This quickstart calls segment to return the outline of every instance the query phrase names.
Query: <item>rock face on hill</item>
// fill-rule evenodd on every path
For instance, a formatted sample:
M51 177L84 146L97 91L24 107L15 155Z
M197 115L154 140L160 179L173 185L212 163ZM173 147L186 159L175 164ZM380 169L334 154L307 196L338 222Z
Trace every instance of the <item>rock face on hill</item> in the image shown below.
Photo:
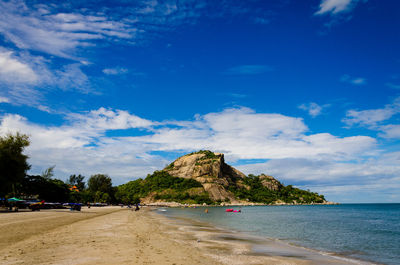
M259 177L259 178L261 181L262 186L272 191L279 191L283 186L281 183L271 176L263 174L262 173Z
M228 187L233 186L241 185L243 180L246 176L241 172L225 163L223 154L219 153L214 153L210 151L198 151L200 152L193 153L180 157L163 170L167 172L172 176L193 179L201 183L203 187L213 201L229 201L233 203L239 202L232 192L228 191Z

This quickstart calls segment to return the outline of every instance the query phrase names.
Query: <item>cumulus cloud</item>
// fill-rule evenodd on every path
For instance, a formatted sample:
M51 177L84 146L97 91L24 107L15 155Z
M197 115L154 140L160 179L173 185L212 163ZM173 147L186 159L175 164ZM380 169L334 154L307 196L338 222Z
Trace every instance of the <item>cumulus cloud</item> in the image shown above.
M398 124L392 124L388 125L380 126L380 128L379 128L381 132L379 135L384 138L399 139L400 137L400 125Z
M355 6L358 1L359 0L321 0L321 2L319 6L319 10L314 14L317 15L324 15L328 14L332 15L336 15L340 13L347 12L351 11Z
M94 130L114 130L119 129L142 128L146 128L150 127L156 124L151 121L144 119L132 114L128 113L127 111L106 109L102 107L100 109L91 111L84 114L80 114L74 113L68 115L67 119L71 121L75 125L81 128L85 128L89 131Z
M123 179L142 176L167 164L169 160L159 155L155 155L154 151L175 152L183 153L201 149L208 149L225 153L228 161L235 161L239 159L269 159L273 160L296 159L307 159L312 160L325 158L338 163L356 158L360 156L375 155L376 139L365 136L339 137L327 133L310 134L302 119L279 114L257 113L252 109L241 107L203 115L197 115L194 120L182 121L150 121L125 111L102 108L83 113L72 113L65 117L68 122L59 126L46 126L32 123L22 116L7 114L2 117L0 127L0 134L19 131L30 135L32 143L28 150L34 169L40 167L39 173L50 164L56 164L61 174L75 173L78 169L82 173L104 172L114 176L117 182L122 183ZM111 131L124 132L120 135L108 136Z
M330 200L344 202L355 202L355 200L362 202L375 202L373 201L397 202L400 197L397 190L400 186L400 179L398 175L400 168L398 161L400 158L400 152L391 152L365 158L360 158L353 161L335 161L328 158L314 159L299 158L295 159L290 158L286 159L276 159L261 163L247 164L236 167L246 173L258 174L267 172L287 184L291 184L295 183L297 187L308 189L324 194ZM398 196L388 196L395 193ZM353 196L355 191L358 196Z
M314 118L322 114L323 109L328 107L331 105L327 104L323 105L319 105L316 103L312 102L307 104L304 103L299 106L298 107L298 108L308 112L308 114Z
M359 182L364 182L369 179L384 178L389 176L392 177L400 170L400 166L394 159L399 157L399 153L388 153L376 158L361 159L351 162L347 161L343 162L334 161L326 158L320 159L313 159L298 158L278 159L272 160L262 163L244 165L237 167L246 172L254 172L258 174L264 172L268 172L286 181L297 181L305 183L324 184L355 184Z
M383 138L394 139L400 138L400 124L392 124L393 120L392 118L400 113L400 96L391 103L386 105L382 108L378 109L360 110L351 110L347 111L346 116L342 121L348 125L349 127L357 125L365 127L371 130L377 131L379 136Z
M397 112L394 109L390 108L383 108L384 109L361 110L363 111L351 110L347 111L346 116L346 118L342 120L346 123L346 124L351 126L356 124L370 126L374 126L378 123L389 119Z
M32 142L31 146L27 149L32 167L31 173L40 173L43 169L55 164L57 176L62 178L74 173L80 173L87 176L97 173L106 173L111 175L115 184L120 184L162 168L171 161L161 154L171 152L180 154L201 149L209 149L225 153L227 162L234 163L243 159L266 159L266 162L254 164L247 163L237 167L245 173L267 173L275 176L287 184L293 184L326 194L330 200L338 196L345 196L347 188L353 185L366 188L384 182L398 184L394 179L400 169L398 163L400 152L382 154L375 139L367 136L338 137L328 133L311 134L302 119L273 113L258 113L248 107L226 109L222 111L195 116L193 120L171 121L153 121L137 116L126 111L103 108L82 113L70 113L65 118L67 122L58 126L48 126L32 123L20 115L6 114L1 117L0 134L17 131L29 134Z
M68 123L60 126L45 126L32 123L22 116L13 114L6 114L1 118L0 131L1 136L11 132L21 132L30 135L31 144L27 150L32 165L33 173L39 173L50 164L57 165L56 171L61 176L66 176L75 172L80 172L89 175L101 172L117 176L116 181L121 183L125 177L131 178L139 176L143 176L151 171L161 167L167 163L165 159L155 156L147 155L145 145L136 143L126 138L107 137L106 132L110 130L141 128L151 126L152 122L130 114L125 111L100 109L83 114L71 114L66 117Z
M366 126L372 128L376 128L379 123L385 121L389 119L394 115L400 112L400 98L396 98L393 103L385 105L384 108L377 109L363 110L360 111L356 110L351 110L347 111L346 116L343 120L346 124L350 126L355 125L359 125Z

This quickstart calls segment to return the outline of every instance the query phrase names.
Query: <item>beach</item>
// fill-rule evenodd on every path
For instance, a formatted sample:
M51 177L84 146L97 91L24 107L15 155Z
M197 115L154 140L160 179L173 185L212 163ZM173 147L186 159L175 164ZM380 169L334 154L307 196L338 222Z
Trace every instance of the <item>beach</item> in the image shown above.
M0 264L178 264L313 264L309 261L296 258L251 254L246 244L231 241L217 242L201 240L193 233L187 232L178 225L170 222L166 218L148 209L144 208L136 212L126 208L117 207L89 208L84 207L81 212L65 210L44 210L37 212L0 213Z

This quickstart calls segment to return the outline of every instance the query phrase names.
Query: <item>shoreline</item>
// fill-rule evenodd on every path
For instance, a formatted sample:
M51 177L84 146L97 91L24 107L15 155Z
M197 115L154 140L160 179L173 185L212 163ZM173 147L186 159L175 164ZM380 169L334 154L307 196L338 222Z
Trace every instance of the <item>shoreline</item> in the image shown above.
M175 217L171 217L158 213L162 208L153 208L149 213L161 219L164 224L173 228L166 233L174 233L174 240L186 245L190 245L194 248L199 249L203 255L210 257L219 264L234 265L260 264L273 265L278 264L291 265L315 264L299 256L292 255L282 256L267 254L257 253L251 249L253 247L249 243L253 240L249 238L238 239L234 237L230 237L231 233L227 230L202 222L187 218ZM334 262L329 264L336 265L343 264ZM223 238L219 236L224 235L226 236Z
M169 216L159 213L177 225L183 225L183 231L194 234L197 238L205 238L205 241L211 241L217 244L225 244L233 242L235 247L242 250L242 253L235 253L238 255L245 255L252 258L259 256L279 258L293 258L288 264L301 264L306 261L310 264L343 264L341 265L355 264L366 265L377 264L372 262L348 257L332 252L328 252L305 247L297 244L263 236L258 236L244 231L240 231L219 227L213 224L203 221L194 220L189 217L177 216ZM234 260L226 264L236 264ZM198 229L199 226L203 229ZM247 264L245 263L237 263L240 264Z
M150 202L143 204L144 206L153 207L169 207L173 208L180 207L230 207L254 206L304 206L325 205L339 205L341 204L336 202L314 203L309 204L293 203L277 203L273 204L253 203L225 203L223 202L218 205L218 204L213 205L197 204L184 204L177 202L170 202L161 201L157 202Z

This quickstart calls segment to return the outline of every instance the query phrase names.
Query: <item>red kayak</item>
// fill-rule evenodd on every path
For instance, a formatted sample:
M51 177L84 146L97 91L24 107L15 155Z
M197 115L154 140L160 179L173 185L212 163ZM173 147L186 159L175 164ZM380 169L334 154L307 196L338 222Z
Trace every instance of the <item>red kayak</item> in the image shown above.
M226 208L225 212L241 212L241 210L227 209Z

